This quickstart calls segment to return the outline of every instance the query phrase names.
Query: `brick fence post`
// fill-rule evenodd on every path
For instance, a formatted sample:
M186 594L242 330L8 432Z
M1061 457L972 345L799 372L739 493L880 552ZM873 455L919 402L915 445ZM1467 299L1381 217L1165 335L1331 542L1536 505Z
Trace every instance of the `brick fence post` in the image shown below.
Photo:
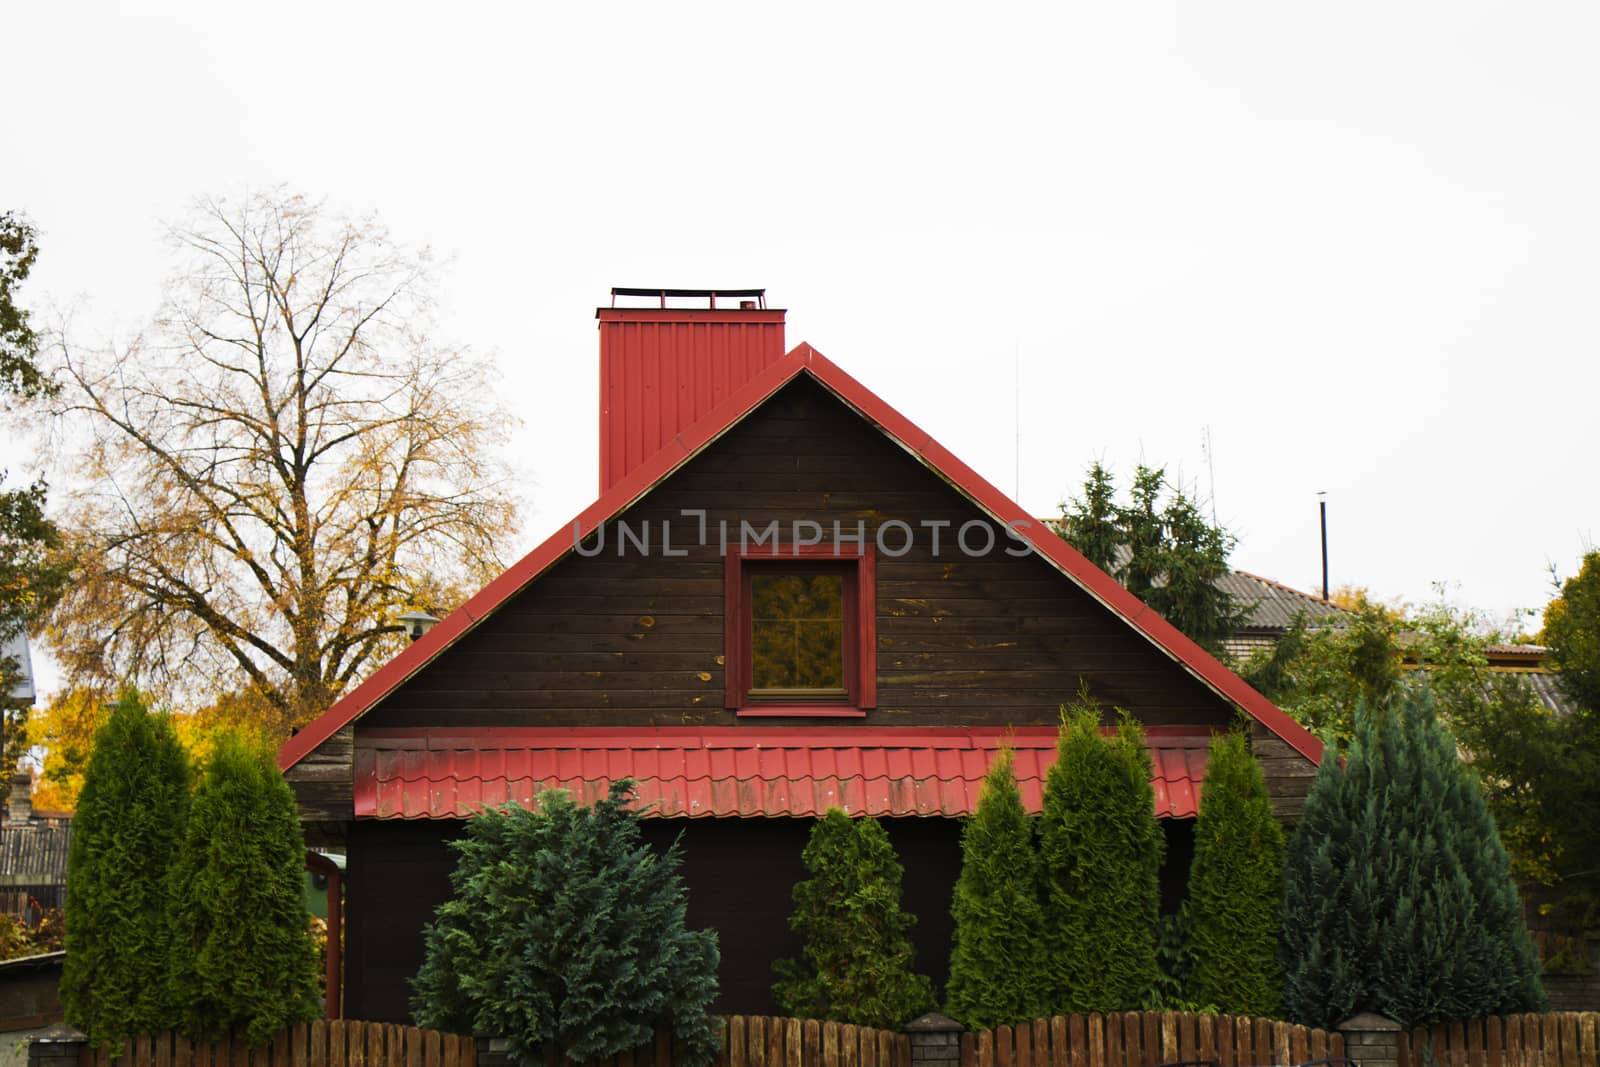
M1345 1054L1347 1058L1357 1061L1361 1067L1399 1067L1399 1045L1402 1028L1399 1023L1376 1013L1363 1012L1338 1024L1337 1029L1345 1038Z
M80 1054L87 1044L87 1035L63 1024L55 1024L33 1038L28 1047L28 1067L78 1067Z
M912 1021L902 1029L909 1036L912 1067L960 1067L960 1036L965 1030L963 1025L937 1012L931 1012Z

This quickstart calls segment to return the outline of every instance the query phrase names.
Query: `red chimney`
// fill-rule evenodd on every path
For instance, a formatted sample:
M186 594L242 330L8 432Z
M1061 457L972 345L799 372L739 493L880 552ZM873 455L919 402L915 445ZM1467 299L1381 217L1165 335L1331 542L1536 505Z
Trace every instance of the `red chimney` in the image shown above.
M784 354L784 310L766 308L764 290L698 290L613 288L613 307L597 309L600 334L600 490L605 492L672 439ZM656 298L660 306L621 308L614 306L617 296ZM668 298L704 299L708 307L667 308ZM717 307L718 298L737 303L734 307Z

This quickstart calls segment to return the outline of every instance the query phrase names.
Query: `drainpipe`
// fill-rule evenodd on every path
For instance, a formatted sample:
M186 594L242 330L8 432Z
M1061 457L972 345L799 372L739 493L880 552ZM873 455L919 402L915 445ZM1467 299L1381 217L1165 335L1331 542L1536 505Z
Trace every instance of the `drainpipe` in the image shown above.
M326 1019L342 1019L342 871L332 860L322 854L308 851L306 855L306 867L310 872L323 874L327 879L327 895L328 903L326 965Z

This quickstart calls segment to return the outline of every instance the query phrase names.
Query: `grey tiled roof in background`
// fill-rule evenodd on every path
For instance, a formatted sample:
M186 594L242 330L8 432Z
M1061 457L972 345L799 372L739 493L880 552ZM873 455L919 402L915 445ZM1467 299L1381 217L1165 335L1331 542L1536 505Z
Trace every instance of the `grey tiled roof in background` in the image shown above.
M1348 614L1345 610L1324 599L1247 572L1235 570L1216 581L1215 585L1226 592L1249 612L1244 628L1252 630L1287 630L1299 615L1304 615L1311 624L1320 619L1339 618Z

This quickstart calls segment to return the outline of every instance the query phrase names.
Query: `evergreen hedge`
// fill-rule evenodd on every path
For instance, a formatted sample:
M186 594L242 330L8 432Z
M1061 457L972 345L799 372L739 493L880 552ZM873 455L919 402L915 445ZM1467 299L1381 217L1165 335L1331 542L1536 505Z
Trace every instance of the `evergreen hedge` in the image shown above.
M716 993L717 943L715 931L688 931L677 845L659 856L643 840L636 813L629 808L631 781L614 782L607 798L586 809L558 790L541 794L536 811L511 806L474 817L453 847L460 857L451 879L454 892L425 932L425 961L414 982L413 1012L419 1026L508 1037L514 1055L526 1058L553 1041L573 1061L590 1063L649 1044L658 1026L670 1027L676 1039L675 1062L710 1063L720 1048L719 1022L707 1010Z
M1188 934L1188 999L1228 1014L1277 1017L1282 979L1278 958L1285 846L1285 833L1273 814L1263 770L1250 752L1245 734L1236 731L1216 737L1211 744L1195 833L1195 851L1189 874L1183 924Z
M955 932L944 1012L974 1031L1012 1024L1047 1015L1037 941L1043 915L1039 899L1039 871L1032 820L1025 811L1012 767L1013 751L1003 748L989 771L975 813L965 821L962 833L962 865L952 904Z
M1288 846L1282 920L1285 1013L1295 1021L1326 1028L1360 1011L1376 1011L1407 1026L1545 1009L1537 957L1526 930L1508 860L1477 781L1459 758L1456 743L1438 722L1427 690L1412 690L1379 711L1359 707L1344 769L1329 751Z
M109 719L96 736L76 810L68 859L65 919L65 959L60 989L66 1021L99 1045L119 1045L126 1037L169 1029L178 1021L165 974L172 951L167 917L168 867L183 836L191 781L190 767L167 716L149 711L139 693L126 689L112 706Z
M1065 710L1057 757L1047 779L1039 835L1045 889L1043 939L1049 948L1049 968L1044 981L1049 1014L1071 1014L1138 1009L1158 982L1159 874L1165 850L1165 837L1156 819L1148 753L1139 727L1124 713L1114 737L1106 739L1099 734L1099 708L1085 695Z
M268 750L229 732L219 736L191 805L187 830L169 876L170 924L173 950L169 972L170 1000L179 1009L181 1029L193 1037L213 1040L231 1033L242 1033L251 1045L261 1045L285 1026L319 1017L317 960L304 899L305 848L294 797Z
M895 1029L935 1006L931 980L913 971L914 948L908 934L916 919L901 909L903 871L886 831L874 818L851 818L836 808L815 822L802 858L811 877L798 883L793 890L794 909L789 926L805 940L800 959L775 963L774 997L785 1014Z

